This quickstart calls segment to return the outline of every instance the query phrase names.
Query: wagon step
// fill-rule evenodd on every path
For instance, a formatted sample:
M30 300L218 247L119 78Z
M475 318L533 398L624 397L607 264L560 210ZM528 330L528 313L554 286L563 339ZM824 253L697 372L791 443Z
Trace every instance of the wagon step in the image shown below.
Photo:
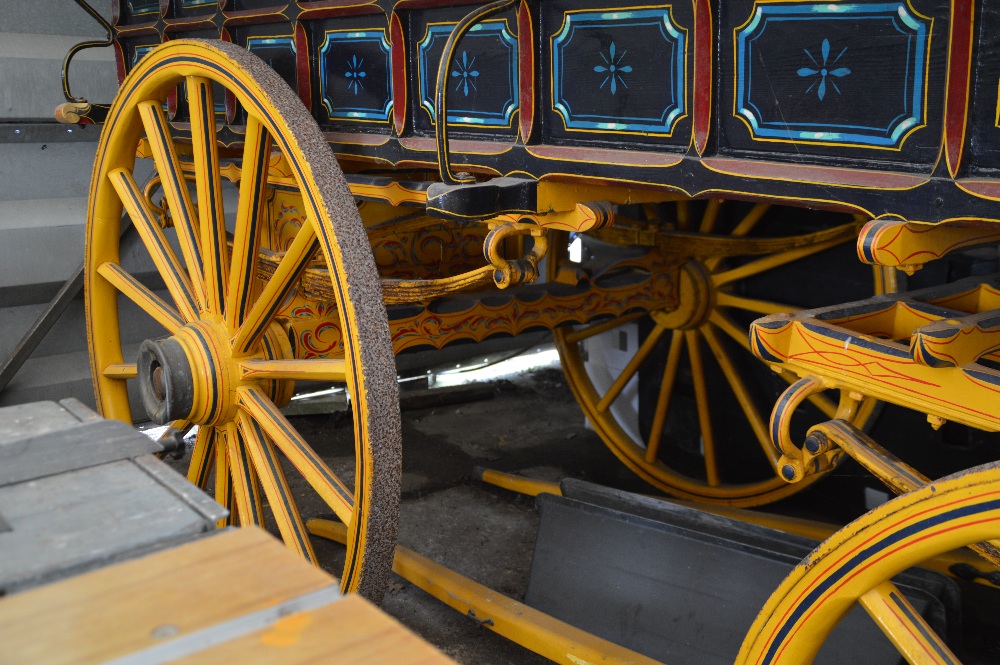
M1000 275L968 278L946 285L910 292L885 295L831 307L763 317L752 324L750 334L752 351L776 369L819 380L825 388L840 388L905 406L928 414L936 426L949 419L989 431L1000 431L1000 416L982 405L991 403L1000 384L1000 372L993 363L1000 359Z
M666 663L732 663L753 620L775 587L818 542L691 508L574 480L562 481L562 496L538 495L541 518L525 603L572 625ZM898 663L900 656L859 606L854 608L827 642L815 663ZM958 590L954 582L940 574L923 569L910 569L893 580L939 635L947 635L959 628Z

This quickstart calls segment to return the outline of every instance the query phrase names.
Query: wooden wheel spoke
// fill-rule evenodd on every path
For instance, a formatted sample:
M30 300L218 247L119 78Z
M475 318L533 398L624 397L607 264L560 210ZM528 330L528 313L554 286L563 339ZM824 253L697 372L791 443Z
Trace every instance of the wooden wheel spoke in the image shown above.
M149 101L137 105L157 169L182 252L194 290L194 294L200 306L205 308L206 298L202 269L203 265L195 215L190 193L169 131L169 126L159 102Z
M234 423L228 423L225 428L225 437L227 444L227 455L229 463L235 500L238 510L241 526L264 526L264 521L260 493L260 487L247 448L245 441L239 434Z
M198 429L189 467L187 477L190 482L203 490L207 488L214 459L214 428L209 426L203 426Z
M768 204L757 204L744 216L730 234L732 237L743 237L750 233L771 206ZM704 262L706 267L710 272L715 270L724 257L711 257Z
M215 455L215 501L229 510L229 516L219 520L217 526L221 528L236 524L238 519L238 508L234 500L233 481L229 461L227 436L225 430L217 428L214 431L214 438L213 447Z
M597 406L598 411L606 411L617 398L625 387L648 357L655 347L659 340L666 331L664 327L657 325L649 334L622 372L614 382Z
M637 312L585 327L568 333L565 338L566 342L572 344L579 342L609 331L645 316L646 312Z
M137 374L137 367L135 363L114 363L106 366L102 372L103 376L113 379L123 380L136 378Z
M264 431L257 422L243 414L237 414L238 429L256 471L283 540L289 548L293 549L309 561L315 561L316 557L300 514L296 505L275 448Z
M266 193L268 160L271 149L271 138L259 120L251 116L247 122L243 153L238 205L231 263L229 275L228 298L225 307L226 323L234 333L246 317L257 270L257 260L260 243L261 215Z
M691 367L700 428L707 482L711 486L719 486L721 482L718 471L713 431L710 414L709 399L703 363L698 338L698 331L690 330L685 332L686 340Z
M711 199L708 202L700 223L698 232L701 234L710 234L714 229L721 207L722 199Z
M669 407L685 339L683 331L674 329L655 409L653 421L646 449L645 456L647 463L654 463L658 454Z
M192 294L191 284L187 276L182 270L176 257L153 214L141 193L131 174L126 169L118 169L109 173L109 178L139 234L167 288L173 298L182 317L188 322L197 319L198 306Z
M292 243L277 267L271 279L267 284L240 327L233 344L233 354L238 357L247 355L263 334L283 301L292 289L319 247L314 226L309 220L305 220Z
M883 582L860 597L858 600L882 631L909 663L917 663L929 665L960 665L960 661L892 582Z
M347 365L345 360L341 359L272 360L247 359L239 361L243 379L276 379L345 382L347 375Z
M690 206L688 201L684 200L678 201L676 210L677 214L677 228L681 231L687 231L690 227Z
M291 463L320 496L333 510L339 519L347 525L351 525L353 509L353 494L301 437L267 397L257 389L242 388L239 392L239 407L255 421Z
M739 372L709 323L700 328L701 333L719 365L755 435L761 447L772 466L776 469L777 461L777 452L771 442L767 424L758 412L751 395L740 376Z
M226 232L216 131L215 112L212 83L208 79L188 76L186 82L191 122L192 151L194 162L198 215L201 224L200 237L206 260L204 266L206 310L222 314L226 299L227 277L226 248Z
M720 307L730 307L765 315L796 311L797 308L785 304L769 301L741 296L720 291L716 293L716 304Z
M175 309L171 307L124 270L120 265L107 262L98 267L98 272L122 293L170 332L175 333L186 324Z
M754 206L741 220L733 230L730 235L737 237L744 237L750 233L771 207L771 204L767 204L761 203Z
M772 254L723 272L712 274L712 281L717 287L760 274L801 259L819 253L844 242L840 237L836 239Z

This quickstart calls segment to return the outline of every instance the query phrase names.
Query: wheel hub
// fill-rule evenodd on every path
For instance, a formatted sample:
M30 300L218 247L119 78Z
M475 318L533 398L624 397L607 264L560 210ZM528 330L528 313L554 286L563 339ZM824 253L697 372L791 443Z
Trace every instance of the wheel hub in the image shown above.
M654 312L651 315L655 322L668 329L694 329L705 323L715 306L715 291L709 271L703 263L695 259L690 259L679 269L678 304L674 310L662 310Z
M224 324L202 320L187 324L171 337L145 341L141 344L137 364L137 375L143 405L151 421L164 425L179 420L201 425L215 425L233 420L236 414L237 390L242 387L254 387L264 391L279 407L287 403L294 389L294 382L287 380L243 380L237 359L232 356L232 346ZM293 358L291 346L281 327L272 323L252 358L271 360Z

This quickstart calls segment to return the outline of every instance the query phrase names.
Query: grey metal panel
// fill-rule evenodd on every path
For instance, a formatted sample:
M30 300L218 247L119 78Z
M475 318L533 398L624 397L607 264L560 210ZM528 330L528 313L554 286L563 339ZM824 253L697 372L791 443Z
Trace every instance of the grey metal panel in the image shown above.
M644 516L563 497L542 494L537 500L542 515L525 603L571 624L664 662L710 665L733 662L744 637L759 609L796 563L811 550L815 543L793 537L773 551L774 531L678 506L669 507L654 520L650 511ZM899 663L899 655L860 608L854 609L820 653L817 663ZM948 628L945 611L953 608L941 598L951 599L957 592L945 577L924 571L896 579L905 594L936 628ZM597 503L620 505L623 497L611 492ZM649 499L634 497L637 504L645 504Z

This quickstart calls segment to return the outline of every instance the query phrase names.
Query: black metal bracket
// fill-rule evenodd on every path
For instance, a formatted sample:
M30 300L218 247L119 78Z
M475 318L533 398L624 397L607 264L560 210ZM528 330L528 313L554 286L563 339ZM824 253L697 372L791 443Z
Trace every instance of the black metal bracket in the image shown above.
M440 218L471 221L488 219L504 214L529 214L537 212L537 181L529 178L499 177L482 183L456 184L435 183L428 188L426 209L429 214Z

